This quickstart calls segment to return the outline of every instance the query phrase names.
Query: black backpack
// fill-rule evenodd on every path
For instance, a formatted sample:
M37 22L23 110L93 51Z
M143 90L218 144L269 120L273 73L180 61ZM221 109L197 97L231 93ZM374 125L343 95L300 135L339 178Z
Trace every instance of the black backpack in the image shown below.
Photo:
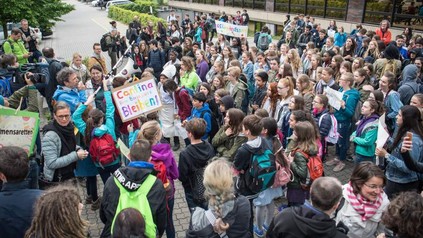
M107 33L103 35L100 41L101 49L104 53L105 52L109 50L109 48L106 42L106 37L111 35L108 33Z
M200 118L204 118L205 113L210 113L211 117L211 130L209 134L209 141L211 141L218 131L219 129L219 125L216 117L212 111L210 110L206 110L201 112Z

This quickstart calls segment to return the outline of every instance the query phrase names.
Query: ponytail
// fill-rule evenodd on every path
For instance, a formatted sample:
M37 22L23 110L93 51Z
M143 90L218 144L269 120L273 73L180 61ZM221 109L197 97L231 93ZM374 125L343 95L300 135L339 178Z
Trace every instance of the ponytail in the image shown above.
M90 146L89 145L91 141L91 135L92 131L94 128L94 122L92 118L90 116L86 121L86 126L84 138L84 142L86 146Z

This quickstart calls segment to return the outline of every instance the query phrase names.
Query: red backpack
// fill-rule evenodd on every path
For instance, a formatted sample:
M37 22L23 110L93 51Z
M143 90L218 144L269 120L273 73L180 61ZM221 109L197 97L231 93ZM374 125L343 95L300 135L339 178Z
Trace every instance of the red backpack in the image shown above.
M117 156L120 154L120 150L116 148L116 146L112 136L109 134L104 134L103 136L99 137L92 136L92 139L90 143L89 152L93 161L99 164L101 168L102 167L111 163L116 160Z
M295 151L303 155L307 160L307 166L308 170L307 177L305 183L301 186L310 187L312 183L312 182L318 178L323 176L324 172L324 169L323 164L321 159L317 154L312 156L311 156L304 152L299 150Z

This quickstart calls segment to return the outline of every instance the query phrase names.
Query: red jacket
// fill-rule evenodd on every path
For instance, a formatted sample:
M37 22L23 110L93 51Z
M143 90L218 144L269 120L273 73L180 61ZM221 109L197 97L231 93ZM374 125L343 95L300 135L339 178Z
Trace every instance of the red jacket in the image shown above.
M186 120L186 118L190 116L192 108L191 99L189 95L187 90L184 89L184 87L181 88L175 91L174 95L177 107L178 107L178 115L182 121Z
M377 28L375 32L381 39L385 44L386 45L387 45L391 42L392 34L387 28L386 32L382 32L380 28Z

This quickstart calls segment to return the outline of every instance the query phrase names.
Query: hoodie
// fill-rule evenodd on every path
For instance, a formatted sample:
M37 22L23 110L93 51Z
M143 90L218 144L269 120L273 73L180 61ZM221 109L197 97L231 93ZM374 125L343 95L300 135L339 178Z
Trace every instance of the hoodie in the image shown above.
M208 164L209 160L215 156L215 151L211 144L205 141L200 142L202 143L196 144L191 144L184 149L180 154L179 159L179 180L181 181L185 191L191 191L192 189L190 181L191 181L193 174L194 176L194 171L204 167Z
M326 214L315 208L306 201L305 205L286 208L280 213L275 216L271 223L267 232L267 238L275 238L282 237L287 238L308 237L331 238L346 238L346 235L336 229L336 223Z
M72 89L64 86L59 85L54 93L53 98L56 101L63 101L67 103L70 107L71 113L72 115L76 109L77 105L81 103L85 103L86 99L85 90L78 91L77 87Z
M101 237L111 237L111 226L119 201L120 193L119 189L115 183L114 178L117 178L120 183L128 192L135 191L140 187L147 177L148 175L153 173L154 167L151 163L140 161L136 161L130 163L130 164L115 171L113 175L107 181L104 186L103 198L101 203L100 214L100 218L105 225L101 235ZM147 195L147 199L149 203L154 222L157 228L157 232L160 238L165 230L167 218L166 203L166 192L162 183L159 179L157 179Z
M171 149L170 144L164 143L160 143L162 144L156 144L152 146L151 162L152 161L162 161L166 168L166 173L167 177L172 185L172 192L170 197L171 199L174 195L175 191L174 180L179 178L179 173L178 169L173 153Z
M201 108L197 108L193 107L192 109L191 116L186 119L188 121L194 118L201 118L205 120L206 124L206 131L205 135L200 139L204 140L208 140L206 139L208 138L212 128L212 116L210 108L208 104L209 103L204 103L202 107Z
M402 74L402 79L403 79L398 90L398 92L400 95L400 99L404 106L405 105L409 105L411 99L414 94L419 93L419 86L416 81L417 81L417 76L418 70L417 66L413 64L409 64L403 69Z

